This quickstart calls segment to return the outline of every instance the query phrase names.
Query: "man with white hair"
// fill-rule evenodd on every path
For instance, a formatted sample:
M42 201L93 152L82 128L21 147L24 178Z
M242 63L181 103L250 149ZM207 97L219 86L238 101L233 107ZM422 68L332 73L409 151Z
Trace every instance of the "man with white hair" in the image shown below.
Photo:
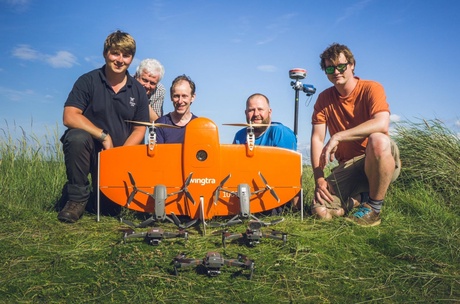
M135 72L134 78L139 81L146 90L147 96L149 100L150 104L149 111L150 121L152 122L159 118L159 117L163 116L163 105L165 94L165 89L164 85L160 82L164 75L165 70L162 64L157 60L148 58L141 61Z

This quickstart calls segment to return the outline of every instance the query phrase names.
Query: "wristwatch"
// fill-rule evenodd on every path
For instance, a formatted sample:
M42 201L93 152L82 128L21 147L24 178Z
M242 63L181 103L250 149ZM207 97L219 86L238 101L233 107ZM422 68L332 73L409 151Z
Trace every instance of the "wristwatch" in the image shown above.
M100 137L100 140L102 143L109 134L107 130L103 129Z

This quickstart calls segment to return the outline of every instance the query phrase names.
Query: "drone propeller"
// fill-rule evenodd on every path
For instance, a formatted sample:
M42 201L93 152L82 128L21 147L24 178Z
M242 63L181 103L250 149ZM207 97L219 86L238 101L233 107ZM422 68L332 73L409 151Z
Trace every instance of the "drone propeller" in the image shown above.
M265 183L265 189L269 190L272 195L277 201L278 203L280 200L275 191L272 187L269 186L266 180L260 171L259 170L259 175L264 183Z
M125 120L125 122L127 122L142 125L150 127L157 127L174 128L180 128L180 127L172 125L160 123L148 122L135 121L129 120Z
M263 222L264 227L266 227L274 225L284 221L285 220L284 217L279 219L278 219L268 222Z
M186 229L194 225L198 220L199 219L195 219L188 222L184 224L180 222L179 218L173 213L171 213L172 222L179 228L182 229Z
M215 196L214 203L216 206L218 201L220 192L220 191L224 189L222 189L224 185L231 176L231 174L228 174L220 183L217 188L214 195Z
M258 123L227 123L222 125L232 126L247 127L261 127L270 126L270 124Z
M207 225L212 228L223 228L232 226L243 223L242 222L242 220L238 218L232 218L232 219L225 223L211 222L210 221Z
M195 205L195 201L192 196L188 190L188 187L191 181L193 172L191 172L187 178L184 184L184 186L183 190L187 198Z
M136 186L135 181L131 173L129 172L128 171L129 178L133 187L133 190L130 194L127 201L127 205L129 208L129 206L133 200L135 195L137 194L138 190Z

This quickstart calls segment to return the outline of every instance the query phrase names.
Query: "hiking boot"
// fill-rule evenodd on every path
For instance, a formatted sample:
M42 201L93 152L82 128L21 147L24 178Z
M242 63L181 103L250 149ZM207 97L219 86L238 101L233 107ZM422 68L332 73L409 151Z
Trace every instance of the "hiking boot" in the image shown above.
M60 221L68 223L73 223L77 222L82 215L85 210L85 207L87 202L82 202L68 201L62 210L59 212L57 217Z
M364 203L359 206L357 211L352 215L350 217L344 218L347 220L355 223L361 226L366 227L371 227L380 225L381 221L380 215L373 210L372 209L368 204Z

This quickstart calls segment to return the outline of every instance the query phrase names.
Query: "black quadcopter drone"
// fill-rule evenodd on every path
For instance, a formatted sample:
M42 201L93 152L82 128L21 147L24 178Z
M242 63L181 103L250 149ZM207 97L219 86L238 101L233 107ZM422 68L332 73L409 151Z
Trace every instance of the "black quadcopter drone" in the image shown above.
M143 238L148 244L153 245L159 245L163 239L176 238L182 238L188 241L188 232L185 230L196 223L196 219L185 224L182 224L178 218L174 213L171 213L171 218L165 215L164 216L169 220L175 224L179 229L177 232L169 232L160 227L152 227L146 232L142 232L136 233L133 228L137 228L141 227L142 228L146 227L146 223L149 224L153 221L148 220L138 225L134 225L132 222L125 220L121 220L126 224L132 227L132 228L123 229L123 239L126 244L126 239L135 238Z
M287 241L287 233L279 231L273 230L269 233L262 232L261 228L281 222L283 219L271 222L266 222L251 220L249 222L247 230L243 233L233 233L226 230L222 231L222 243L224 248L226 248L226 242L237 239L243 238L245 242L248 246L253 247L260 243L262 238L269 238L282 241L284 246Z
M174 269L174 274L178 276L178 269L193 266L200 266L206 268L206 274L211 277L215 277L221 273L220 269L226 265L238 267L250 270L250 273L248 277L249 281L252 278L255 267L255 263L246 256L239 254L236 259L225 259L220 253L216 252L208 252L204 259L199 259L187 258L185 254L183 253L180 254L173 259Z

